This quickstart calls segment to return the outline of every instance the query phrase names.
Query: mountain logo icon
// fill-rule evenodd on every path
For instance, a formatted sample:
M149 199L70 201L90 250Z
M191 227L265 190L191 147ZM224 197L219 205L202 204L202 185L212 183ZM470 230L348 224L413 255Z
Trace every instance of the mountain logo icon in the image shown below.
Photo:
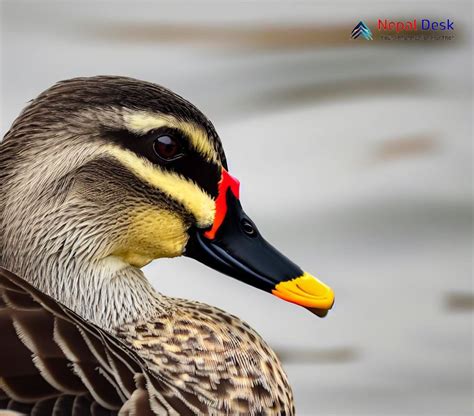
M372 33L369 27L362 21L360 21L354 28L351 33L351 38L354 39L361 37L367 40L373 40Z

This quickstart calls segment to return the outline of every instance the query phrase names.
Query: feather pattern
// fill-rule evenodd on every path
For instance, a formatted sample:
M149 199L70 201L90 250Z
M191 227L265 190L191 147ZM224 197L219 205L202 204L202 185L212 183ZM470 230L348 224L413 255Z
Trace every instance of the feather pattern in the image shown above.
M293 414L291 391L280 367L274 365L278 360L273 352L249 326L240 320L216 308L196 302L180 300L181 313L163 315L155 320L125 325L109 333L84 319L7 270L0 268L0 332L2 336L2 347L0 355L0 388L2 392L3 408L16 409L34 415L58 414L183 415L208 414L213 415L236 414Z
M0 267L0 332L2 336L2 344L0 366L0 385L3 408L39 415L61 414L76 415L122 414L126 415L151 414L147 392L143 379L146 366L141 358L118 340L96 326L87 322L70 310L34 288L22 279Z

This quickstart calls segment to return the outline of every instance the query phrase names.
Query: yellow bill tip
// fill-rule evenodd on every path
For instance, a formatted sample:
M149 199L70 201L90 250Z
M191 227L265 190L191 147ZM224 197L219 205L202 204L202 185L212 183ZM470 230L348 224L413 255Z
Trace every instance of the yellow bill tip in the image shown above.
M333 306L334 300L334 291L328 286L311 275L305 272L302 276L297 277L291 280L278 283L272 291L274 295L282 299L310 309L315 309L328 310Z

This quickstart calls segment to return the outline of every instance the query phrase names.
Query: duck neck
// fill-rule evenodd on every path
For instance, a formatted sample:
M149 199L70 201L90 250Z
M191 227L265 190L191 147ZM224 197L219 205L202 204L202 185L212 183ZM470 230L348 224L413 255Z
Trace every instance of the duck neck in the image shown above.
M146 320L166 313L170 305L168 298L157 292L148 281L141 270L127 264L115 257L111 256L97 261L78 263L74 257L68 263L50 257L46 262L30 262L24 265L11 263L2 265L22 277L38 289L71 309L86 320L90 321L104 329L110 331L125 324Z

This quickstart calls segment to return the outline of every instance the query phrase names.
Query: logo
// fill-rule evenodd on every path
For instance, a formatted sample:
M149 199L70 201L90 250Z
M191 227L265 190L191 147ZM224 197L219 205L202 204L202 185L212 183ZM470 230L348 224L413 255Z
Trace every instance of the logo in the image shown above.
M373 40L372 33L369 27L362 21L360 21L354 28L351 33L351 38L354 39L361 37L367 40Z
M415 41L442 40L453 40L455 37L455 23L451 18L447 18L439 20L435 20L424 18L414 18L404 21L386 19L378 18L376 26L375 23L372 27L376 36L376 41L395 40L411 40ZM366 40L373 40L373 31L362 21L360 21L353 29L351 33L351 38L354 39L362 38Z
M408 21L393 21L386 19L378 19L378 23L377 25L378 31L395 31L397 34L401 32L418 31L454 31L454 22L448 18L446 21L433 21L429 19L422 19L419 22L416 18ZM421 25L419 24L421 21Z

